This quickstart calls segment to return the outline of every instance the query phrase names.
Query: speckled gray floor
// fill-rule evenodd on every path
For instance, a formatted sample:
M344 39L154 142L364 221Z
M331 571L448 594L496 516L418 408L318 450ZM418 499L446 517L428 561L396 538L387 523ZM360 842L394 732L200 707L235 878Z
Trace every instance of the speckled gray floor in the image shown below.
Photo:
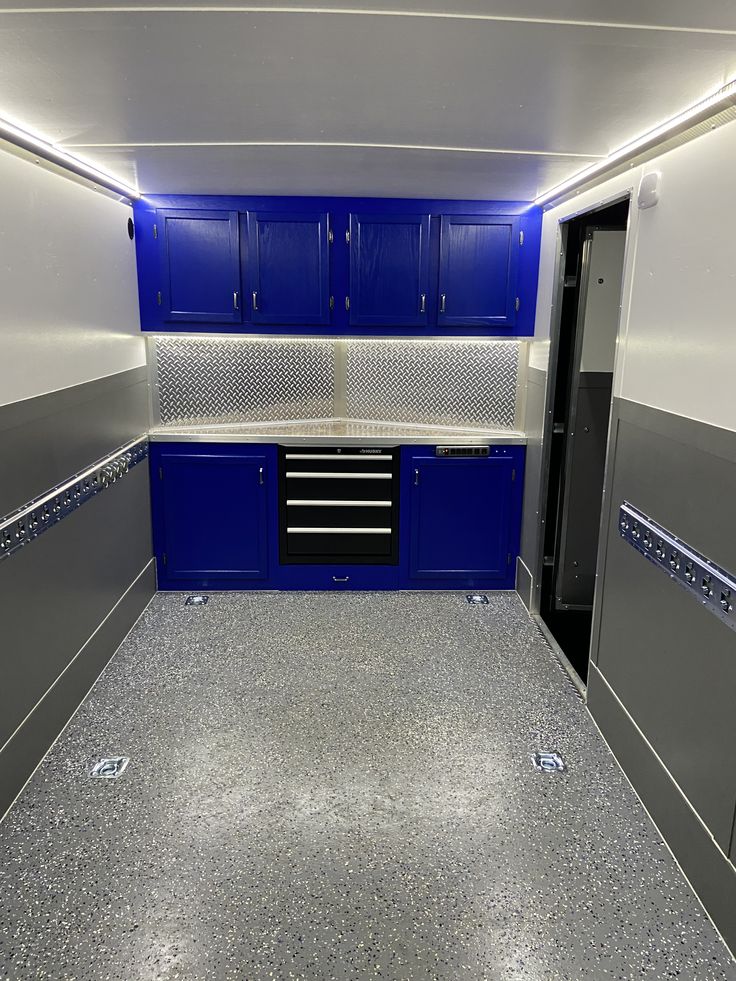
M184 608L181 594L159 594L0 828L0 976L9 979L144 981L151 979L414 979L528 981L680 978L684 981L734 981L736 968L602 743L576 694L513 594L491 594L490 606L469 607L460 593L215 594L206 608ZM531 769L530 754L539 746L561 750L570 769L562 776L543 775ZM131 756L129 769L118 781L91 780L90 764L108 753Z

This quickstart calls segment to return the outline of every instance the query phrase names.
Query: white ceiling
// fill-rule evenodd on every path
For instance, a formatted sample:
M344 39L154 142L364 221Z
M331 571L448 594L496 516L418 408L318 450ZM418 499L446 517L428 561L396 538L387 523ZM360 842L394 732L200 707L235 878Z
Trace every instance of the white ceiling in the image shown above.
M288 0L249 7L224 3L131 3L101 7L79 0L72 9L55 0L38 7L0 0L0 113L148 192L347 194L518 199L529 199L736 76L736 4L731 0L693 4L691 0L547 0L404 0L374 0L371 11L338 7L336 0L320 0L319 10Z

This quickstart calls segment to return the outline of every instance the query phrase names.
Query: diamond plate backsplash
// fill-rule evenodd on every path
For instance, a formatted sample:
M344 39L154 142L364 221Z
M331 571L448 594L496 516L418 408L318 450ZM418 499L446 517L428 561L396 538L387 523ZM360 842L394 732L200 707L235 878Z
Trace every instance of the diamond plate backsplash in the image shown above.
M514 429L521 342L484 340L455 340L177 337L158 337L152 341L155 357L158 409L162 425L231 424L332 418L336 417L444 427Z
M215 421L223 423L290 420L333 417L334 413L334 341L319 339L278 339L205 337L201 338L157 337L154 341L160 423L186 425Z
M348 418L388 420L399 422L461 427L514 429L516 408L520 343L507 341L401 340L351 340L346 343L346 405Z

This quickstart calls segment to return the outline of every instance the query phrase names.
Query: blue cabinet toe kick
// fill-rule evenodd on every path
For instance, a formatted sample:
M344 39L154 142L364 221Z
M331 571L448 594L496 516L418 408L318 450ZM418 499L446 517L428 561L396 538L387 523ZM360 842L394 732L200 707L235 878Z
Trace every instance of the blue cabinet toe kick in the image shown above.
M163 590L209 590L275 589L280 590L513 589L519 543L525 447L510 445L491 445L484 456L439 456L433 446L404 445L400 449L398 498L399 560L391 564L281 563L279 555L279 484L278 447L271 444L152 443L150 456L154 549L157 561L158 587ZM330 520L322 509L319 520Z

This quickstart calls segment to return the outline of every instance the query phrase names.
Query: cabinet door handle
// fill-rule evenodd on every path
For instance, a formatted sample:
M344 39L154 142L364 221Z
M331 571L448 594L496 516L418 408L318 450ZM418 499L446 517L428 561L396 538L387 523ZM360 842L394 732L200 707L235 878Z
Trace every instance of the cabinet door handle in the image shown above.
M426 294L422 292L420 299L420 313L426 313Z
M446 294L442 292L440 299L440 313L444 314L446 310Z
M260 466L259 471L259 485L262 486L264 485L264 468Z
M237 291L233 291L233 307L236 312L239 308L239 295Z
M419 469L415 469L414 472L414 485L417 486L419 485L419 477L420 473Z
M257 291L252 291L252 307L254 311L258 311L259 307L258 306L258 295Z

